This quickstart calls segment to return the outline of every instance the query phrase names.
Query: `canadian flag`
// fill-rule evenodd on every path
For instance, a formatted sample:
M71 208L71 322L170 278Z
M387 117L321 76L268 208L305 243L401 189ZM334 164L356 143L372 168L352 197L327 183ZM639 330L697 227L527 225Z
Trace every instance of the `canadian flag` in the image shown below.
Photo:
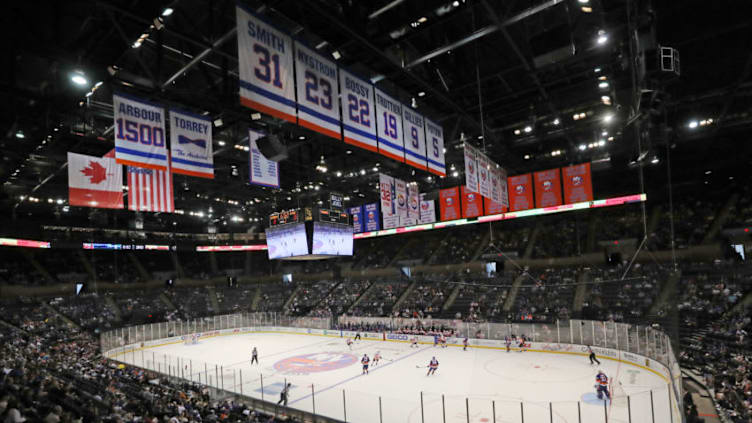
M124 209L122 182L122 165L117 164L114 158L83 155L68 152L69 205L76 206L118 209Z

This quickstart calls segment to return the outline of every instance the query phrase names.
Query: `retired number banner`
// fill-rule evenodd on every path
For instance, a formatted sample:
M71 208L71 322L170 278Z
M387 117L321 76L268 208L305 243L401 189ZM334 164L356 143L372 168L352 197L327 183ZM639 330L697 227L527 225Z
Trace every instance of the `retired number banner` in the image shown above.
M404 163L404 142L403 137L402 114L403 105L393 98L384 93L380 89L375 89L376 106L378 150L382 155Z
M424 122L423 116L413 111L408 107L403 107L404 144L405 148L405 162L412 166L423 170L427 170L426 148Z
M212 124L210 120L204 116L197 115L171 108L170 113L171 151L171 164L172 172L186 175L214 179L213 167Z
M427 158L429 171L440 176L446 176L445 165L444 145L443 128L439 125L427 119L424 119L426 127Z
M321 56L300 42L295 41L295 60L297 87L298 111L298 123L302 126L336 139L341 139L341 125L339 109L337 100L339 96L337 66L331 61Z
M296 109L293 64L293 47L291 37L267 23L243 6L238 5L236 9L239 71L240 102L245 106L291 122L296 123Z
M373 89L371 83L355 76L350 72L340 69L339 74L342 93L341 98L344 142L372 151L377 152L376 122Z
M168 166L165 125L165 115L163 107L157 104L147 102L136 97L120 93L114 93L113 98L115 141L115 157L118 164L161 170L166 170Z

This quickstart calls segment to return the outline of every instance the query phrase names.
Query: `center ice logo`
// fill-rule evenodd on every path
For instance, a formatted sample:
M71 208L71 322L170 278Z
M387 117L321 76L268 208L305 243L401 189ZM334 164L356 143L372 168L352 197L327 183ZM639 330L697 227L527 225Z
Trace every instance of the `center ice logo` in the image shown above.
M296 374L308 374L335 370L344 368L358 361L357 357L351 354L332 352L325 352L321 353L316 353L300 355L287 358L279 361L274 364L274 369L283 373Z

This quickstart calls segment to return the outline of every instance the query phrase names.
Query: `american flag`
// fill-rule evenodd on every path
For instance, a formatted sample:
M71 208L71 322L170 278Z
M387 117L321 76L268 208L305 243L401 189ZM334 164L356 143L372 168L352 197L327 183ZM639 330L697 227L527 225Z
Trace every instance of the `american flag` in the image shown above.
M143 168L128 166L128 209L135 211L166 212L174 212L174 204L172 175L170 171L161 171Z

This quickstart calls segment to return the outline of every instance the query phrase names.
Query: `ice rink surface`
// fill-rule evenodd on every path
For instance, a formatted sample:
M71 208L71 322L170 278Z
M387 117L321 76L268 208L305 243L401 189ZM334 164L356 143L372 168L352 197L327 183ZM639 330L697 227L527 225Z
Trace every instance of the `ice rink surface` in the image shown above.
M228 390L241 392L241 369L243 394L261 398L262 377L265 399L276 402L284 382L292 383L288 406L321 414L343 420L356 423L389 422L468 422L481 422L518 423L527 422L605 422L608 413L608 422L629 422L629 412L633 422L670 422L668 382L648 369L600 357L601 366L591 366L586 355L528 351L523 352L484 348L469 348L465 352L459 345L442 348L423 344L414 349L406 342L366 340L356 341L350 351L343 338L310 335L261 332L257 333L203 338L195 345L174 344L147 349L120 360L151 368L170 366L173 372L196 381L224 386ZM619 381L629 399L622 398L611 404L598 400L594 393L595 376L599 368L613 380ZM369 374L362 375L360 360L365 352L371 359L378 350L383 360L377 365L371 365ZM435 375L426 376L428 362L435 356L440 364ZM260 365L250 365L251 351L254 346L259 350Z

